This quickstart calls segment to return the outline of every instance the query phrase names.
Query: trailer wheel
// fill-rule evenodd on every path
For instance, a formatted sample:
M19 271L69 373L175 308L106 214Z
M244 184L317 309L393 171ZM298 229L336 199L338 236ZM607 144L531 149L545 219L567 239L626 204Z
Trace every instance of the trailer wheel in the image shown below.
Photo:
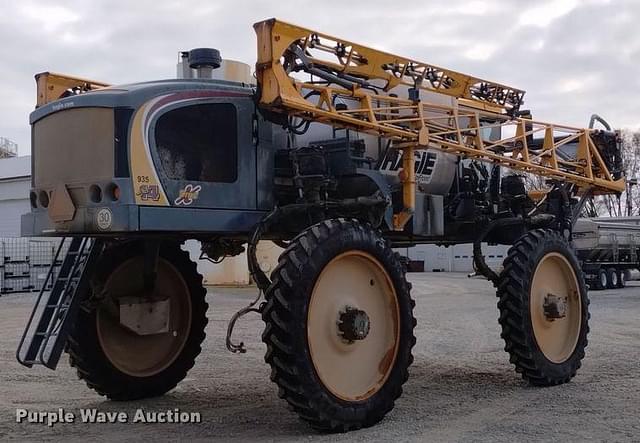
M343 432L373 425L382 419L394 406L394 401L402 394L402 386L408 378L408 368L413 360L411 350L415 343L413 309L414 303L410 297L410 285L405 278L405 272L398 256L376 232L354 220L337 219L325 221L311 227L295 238L281 256L272 276L272 284L266 294L267 302L263 314L265 325L263 339L267 346L266 361L272 368L271 378L279 387L279 396L287 401L298 415L316 429L333 432Z
M599 290L603 290L608 288L609 284L609 278L608 274L606 270L602 268L600 268L597 273L597 277L595 283L595 289Z
M607 269L607 282L608 284L607 289L614 289L619 287L619 281L618 277L619 275L616 269L614 268L611 268Z
M207 303L205 299L206 292L202 285L202 277L197 271L187 252L181 250L178 244L163 244L160 250L156 286L153 294L144 294L142 273L143 265L142 246L135 241L107 248L99 259L91 283L91 291L85 298L68 341L67 351L70 356L70 364L77 369L78 377L84 380L90 388L112 400L132 400L162 395L173 388L185 377L201 350L201 344L205 337ZM138 333L123 324L125 320L121 317L122 305L132 301L136 303L159 300L168 308L168 324L165 332Z
M576 258L567 241L555 231L538 229L525 234L511 248L504 263L504 269L500 276L497 294L499 298L500 322L506 351L510 354L510 362L514 364L517 372L533 385L548 386L567 382L574 376L581 365L587 343L589 313L588 308L589 302L583 276Z
M621 270L619 271L618 272L618 283L617 287L619 288L623 288L626 287L626 277L625 270Z

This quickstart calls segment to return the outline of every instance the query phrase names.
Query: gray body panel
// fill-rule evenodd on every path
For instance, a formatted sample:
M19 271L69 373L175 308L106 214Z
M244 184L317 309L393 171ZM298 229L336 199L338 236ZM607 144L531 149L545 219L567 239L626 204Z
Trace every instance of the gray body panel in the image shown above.
M82 232L93 236L106 235L115 235L119 233L130 233L177 232L179 222L180 234L192 234L197 237L203 234L217 233L234 234L242 235L250 231L266 213L265 211L227 210L189 208L155 207L148 207L133 205L87 207L78 209L73 221L63 225L54 225L45 212L23 214L21 221L21 229L24 237L26 233L35 232L42 236L54 236L77 235ZM112 224L108 231L100 229L97 219L99 211L106 208L110 209L112 216Z
M211 182L195 182L202 188L197 199L188 207L176 207L175 202L183 188L194 181L171 179L165 174L156 150L150 149L152 160L170 206L147 206L135 204L133 177L115 177L111 180L63 180L77 208L73 220L54 223L45 207L32 208L30 213L23 215L21 224L23 236L46 235L44 236L114 234L124 232L165 232L174 231L184 233L247 233L273 204L271 185L273 179L272 124L261 118L254 105L254 89L249 85L223 81L193 80L168 80L113 87L58 100L35 110L29 118L32 125L52 115L69 110L76 112L84 108L130 109L132 113L154 98L183 91L190 93L201 91L221 93L221 97L207 97L195 100L199 103L220 103L231 104L236 108L237 124L237 178L233 183ZM104 189L110 183L118 184L121 194L118 201L91 202L86 188L95 183ZM158 118L165 113L184 105L179 103L168 107L150 122L149 137L150 146L155 147L155 129ZM107 230L99 228L96 216L100 210L108 210L111 214L111 225ZM123 144L127 150L119 155L128 160L130 155L128 142ZM128 141L133 118L129 120L126 132ZM55 185L45 181L47 192ZM34 177L32 185L38 184L38 177ZM56 153L48 153L49 162ZM258 192L258 182L262 189Z
M251 85L215 80L167 80L111 87L57 100L35 110L29 118L33 128L44 127L54 131L57 125L47 124L47 117L66 112L70 115L84 109L114 109L114 142L93 143L88 135L82 143L56 136L57 144L51 143L40 132L40 143L34 147L34 158L43 150L49 150L42 157L54 162L58 151L68 158L80 149L113 149L113 176L110 180L101 176L88 179L86 173L64 170L64 174L54 173L65 166L57 165L47 177L48 169L41 164L32 183L34 193L39 196L43 191L53 197L57 184L64 184L75 207L73 219L52 221L50 206L47 210L40 204L22 218L22 236L115 235L127 232L143 234L158 232L197 236L214 235L247 236L262 217L274 207L274 152L287 147L282 128L264 118L255 105L255 90ZM156 145L156 127L160 118L167 113L193 104L232 104L236 112L236 128L227 128L236 131L237 160L237 179L232 182L173 179L164 169L166 157L161 158ZM134 124L138 113L144 115L141 125L148 158L166 201L163 206L148 204L140 198L140 176L135 176L132 165ZM443 229L442 197L426 195L414 220L411 237L442 239ZM375 169L358 169L354 174L367 177L390 203L393 190L399 186L397 175ZM95 202L90 199L89 188L93 185L105 189L114 184L118 186L121 198ZM186 206L178 206L185 189L199 189L197 197ZM387 229L391 229L393 209L389 204L383 218ZM67 126L73 125L73 119L61 118ZM109 220L108 224L97 222L106 216ZM176 99L164 101L169 96Z
M254 88L250 85L219 80L194 80L184 79L182 80L163 80L115 86L57 100L34 110L30 115L30 125L46 116L69 108L86 107L129 108L136 109L151 98L165 94L180 91L187 91L198 90L205 91L214 90L234 92L253 96Z

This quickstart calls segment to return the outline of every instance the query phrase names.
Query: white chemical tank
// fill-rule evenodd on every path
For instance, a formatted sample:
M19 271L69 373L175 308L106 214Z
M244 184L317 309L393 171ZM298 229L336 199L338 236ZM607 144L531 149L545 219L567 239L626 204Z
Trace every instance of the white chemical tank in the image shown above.
M230 81L239 82L247 84L255 84L255 79L252 75L250 65L235 60L223 59L220 68L213 71L213 79L225 80Z
M455 155L447 154L435 149L427 149L425 150L416 150L415 161L417 187L419 192L435 195L443 195L448 193L454 180L458 159ZM316 141L345 137L346 131L342 129L336 131L329 125L318 123L312 123L304 135L295 137L296 146L300 147ZM380 163L380 169L391 182L399 183L398 173L402 170L402 151L398 149L389 149ZM361 139L365 141L366 149L365 155L375 159L379 159L379 153L384 153L388 140L383 138L351 130L349 134L350 139ZM421 91L421 98L427 100L431 103L452 106L457 106L457 101L451 97L426 91ZM400 97L408 97L407 87L399 86L390 91ZM354 102L345 101L344 104L350 109L354 108ZM313 96L308 100L313 101Z
M245 63L228 59L222 59L219 52L212 48L198 48L190 51L183 51L179 53L179 60L177 64L177 78L182 79L208 79L223 80L249 84L255 84L255 79L252 75L251 66Z

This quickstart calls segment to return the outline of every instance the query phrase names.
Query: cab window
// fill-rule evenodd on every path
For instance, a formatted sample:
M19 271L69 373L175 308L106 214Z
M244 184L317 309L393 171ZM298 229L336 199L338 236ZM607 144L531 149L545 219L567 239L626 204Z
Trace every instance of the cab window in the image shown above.
M171 110L160 116L155 126L155 139L158 155L165 174L168 178L176 180L210 182L236 182L238 169L237 160L237 118L235 105L225 103L209 103L185 106Z

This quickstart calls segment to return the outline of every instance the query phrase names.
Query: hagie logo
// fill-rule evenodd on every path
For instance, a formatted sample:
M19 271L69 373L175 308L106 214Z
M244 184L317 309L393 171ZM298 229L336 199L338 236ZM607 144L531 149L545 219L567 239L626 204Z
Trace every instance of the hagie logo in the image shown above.
M415 170L417 182L423 184L428 184L431 180L432 175L436 165L438 157L436 153L424 150L415 150ZM398 171L402 166L402 149L389 149L383 159L380 169L383 172L387 171L392 172Z
M187 184L184 189L180 190L180 194L176 199L174 203L177 205L183 205L187 206L190 205L198 198L201 187L200 185Z

